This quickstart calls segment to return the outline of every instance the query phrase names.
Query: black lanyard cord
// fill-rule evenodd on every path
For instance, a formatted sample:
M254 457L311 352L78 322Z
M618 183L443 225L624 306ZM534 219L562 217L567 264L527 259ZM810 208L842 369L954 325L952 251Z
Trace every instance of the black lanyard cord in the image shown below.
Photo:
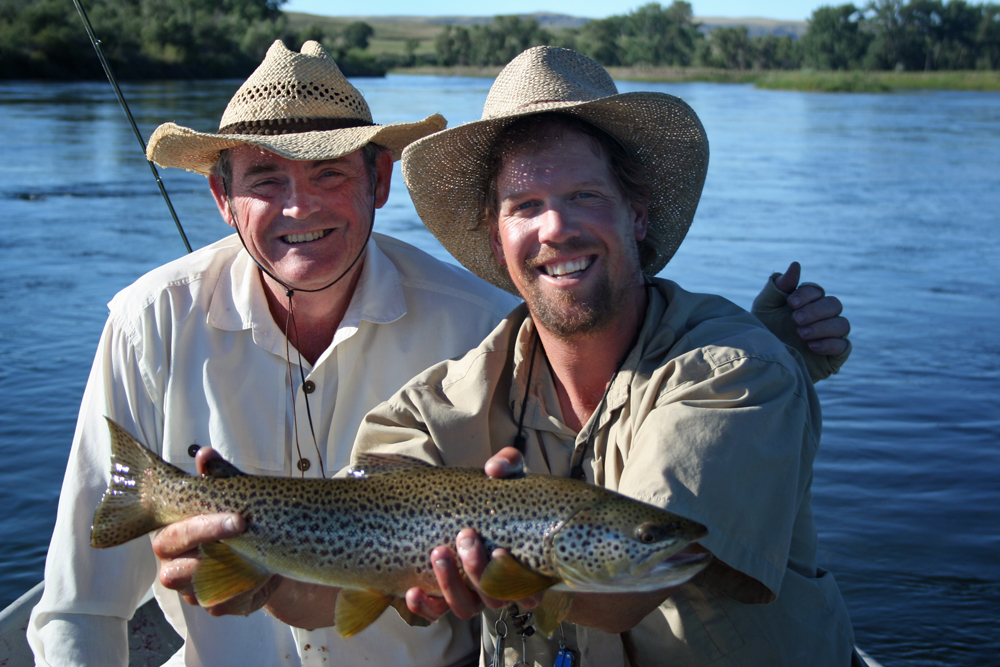
M348 267L335 279L323 287L312 289L302 289L290 287L265 268L261 264L248 249L240 231L235 207L230 196L227 182L223 180L224 190L237 234L244 248L258 269L286 289L285 294L288 299L286 321L284 330L286 349L286 363L288 371L289 383L291 385L291 374L289 330L295 333L297 344L296 349L301 386L306 382L301 353L298 346L299 338L294 314L292 297L295 291L310 293L320 292L334 285L350 272L363 255L373 232L377 195L373 186L373 203L370 223L365 242ZM303 391L310 432L320 467L320 473L325 479L325 469L322 453L319 447L311 414L311 409L307 392ZM293 407L293 437L299 462L303 461L298 436L296 412ZM300 464L299 469L304 478L306 468Z
M594 421L588 433L584 448L574 453L571 462L570 478L585 480L586 476L583 467L583 462L587 454L591 450L594 433L597 429L600 416L611 388L621 369L637 343L643 327L639 326L628 349L620 360L595 412ZM536 351L539 338L537 331L533 331L534 336L524 396L522 400L517 433L513 445L524 455L526 446L526 438L523 427L528 397L530 390ZM647 280L644 285L647 293L653 285Z

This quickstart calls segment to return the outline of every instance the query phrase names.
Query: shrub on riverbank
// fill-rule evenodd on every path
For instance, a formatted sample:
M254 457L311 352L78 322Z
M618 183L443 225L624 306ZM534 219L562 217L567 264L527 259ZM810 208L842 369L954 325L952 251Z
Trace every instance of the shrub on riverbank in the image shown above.
M348 76L381 76L387 69L421 66L501 67L523 49L538 44L563 46L583 52L607 67L629 67L644 79L647 68L682 67L672 80L753 81L760 85L819 90L881 90L913 85L970 89L994 89L991 77L949 76L925 79L872 78L872 71L1000 71L1000 4L975 5L962 0L872 0L860 7L852 3L816 8L802 37L753 33L745 26L706 28L694 18L690 3L678 0L665 7L653 1L625 14L587 21L578 27L543 28L533 17L499 16L488 22L446 25L435 20L366 22L348 19L281 12L282 0L84 0L111 64L120 78L243 78L253 70L272 41L279 38L296 51L305 39L320 40ZM99 78L103 74L70 0L0 0L0 78ZM854 76L818 75L819 71L860 73ZM802 72L791 77L776 72Z
M288 29L288 20L278 7L286 0L134 0L124 3L101 0L82 0L104 52L118 79L185 79L246 78L261 61L274 39L282 39L296 51L307 38L323 40L348 76L384 75L386 68L377 62L377 56L364 51L372 29L366 24L349 25L341 34L327 34L310 27L300 31ZM0 4L0 79L47 79L70 80L104 78L104 74L73 3L69 0L3 0Z

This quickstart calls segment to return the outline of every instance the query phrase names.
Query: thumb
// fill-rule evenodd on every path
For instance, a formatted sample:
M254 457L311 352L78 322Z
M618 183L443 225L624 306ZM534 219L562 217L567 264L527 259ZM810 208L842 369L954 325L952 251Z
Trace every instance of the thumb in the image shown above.
M778 289L788 295L795 290L798 285L801 274L801 265L797 262L793 261L789 266L785 273L775 279L775 285Z

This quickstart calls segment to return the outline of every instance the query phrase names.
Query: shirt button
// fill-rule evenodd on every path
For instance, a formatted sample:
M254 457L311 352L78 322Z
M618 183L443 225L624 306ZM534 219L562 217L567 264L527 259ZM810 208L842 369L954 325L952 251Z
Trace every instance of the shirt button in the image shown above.
M191 444L188 449L187 452L190 457L195 457L201 446L196 444Z
M298 461L297 466L300 471L305 472L311 467L311 463L309 459L303 458Z
M305 394L310 394L314 392L316 387L315 383L310 380L306 380L303 385L303 390Z

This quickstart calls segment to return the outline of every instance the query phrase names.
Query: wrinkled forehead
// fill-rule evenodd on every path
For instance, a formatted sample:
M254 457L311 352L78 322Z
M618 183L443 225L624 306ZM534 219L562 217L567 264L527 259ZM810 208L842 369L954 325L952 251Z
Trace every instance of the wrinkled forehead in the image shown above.
M362 148L347 154L321 160L294 160L277 154L254 144L241 144L225 151L220 157L220 162L228 161L230 173L236 178L268 171L281 172L300 168L332 163L361 164L363 160Z

